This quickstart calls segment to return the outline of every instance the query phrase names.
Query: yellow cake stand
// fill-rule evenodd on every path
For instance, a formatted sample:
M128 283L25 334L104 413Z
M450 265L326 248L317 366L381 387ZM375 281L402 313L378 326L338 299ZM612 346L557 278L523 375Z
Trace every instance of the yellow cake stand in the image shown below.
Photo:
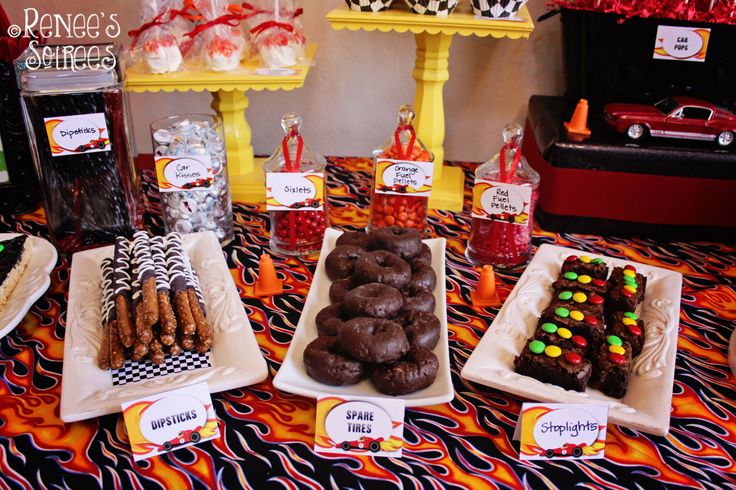
M148 73L144 67L136 64L125 69L125 90L138 93L163 91L168 92L207 91L212 92L213 98L212 107L223 120L227 152L232 201L255 203L265 203L265 184L262 161L254 158L254 153L251 141L251 130L244 113L249 103L245 91L278 90L292 90L303 86L316 52L316 45L309 45L306 50L307 58L303 64L287 69L277 69L273 70L262 67L257 59L252 59L243 63L239 69L231 72L217 72L205 70L185 70L178 72L160 75Z
M444 146L445 126L443 96L443 86L448 79L449 49L454 35L487 37L520 39L529 37L535 27L525 6L517 15L518 20L490 20L477 18L471 13L455 12L446 17L441 17L416 14L394 2L395 7L378 13L353 11L346 6L335 9L328 13L327 18L333 28L351 30L413 32L416 44L416 59L413 76L416 81L416 92L414 106L417 113L416 129L419 137L435 155L435 164L432 193L429 202L430 208L462 211L464 177L461 168L444 166Z

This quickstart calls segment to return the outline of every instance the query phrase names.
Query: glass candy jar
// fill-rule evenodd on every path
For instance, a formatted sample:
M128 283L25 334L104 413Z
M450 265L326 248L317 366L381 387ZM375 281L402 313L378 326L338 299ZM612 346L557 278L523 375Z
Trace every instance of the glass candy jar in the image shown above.
M383 147L373 152L374 158L374 169L369 226L369 230L392 226L398 226L417 229L421 234L425 231L429 197L431 190L433 163L433 155L417 137L412 123L415 115L411 107L404 104L399 110L397 128Z
M266 180L267 208L269 212L271 229L270 246L274 252L295 256L302 256L317 252L321 249L323 239L328 220L325 184L326 159L315 153L304 143L300 130L302 121L299 115L290 113L283 116L281 123L285 135L280 145L264 164Z
M233 216L227 168L226 152L221 119L205 114L183 114L160 119L150 124L158 183L161 196L163 218L166 232L190 233L204 231L213 231L223 247L233 239Z
M527 162L521 153L523 130L518 124L509 124L503 131L504 144L500 152L489 161L477 167L473 192L472 219L471 231L465 255L471 263L479 266L489 264L500 269L513 268L527 263L530 257L533 222L533 214L537 201L540 176Z

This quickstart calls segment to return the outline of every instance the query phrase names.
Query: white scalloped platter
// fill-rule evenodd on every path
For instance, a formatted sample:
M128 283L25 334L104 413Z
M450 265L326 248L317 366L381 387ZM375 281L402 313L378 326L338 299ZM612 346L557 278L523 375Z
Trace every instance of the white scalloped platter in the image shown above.
M609 404L608 421L613 423L659 436L667 435L669 426L677 344L682 275L669 270L552 245L544 244L539 249L462 370L461 375L465 379L536 401L562 403L605 403ZM570 391L514 372L514 359L521 351L527 340L533 334L542 311L551 302L552 292L551 285L558 276L564 258L572 254L603 258L609 267L633 264L647 279L646 296L636 311L645 323L645 341L642 353L634 360L627 392L622 399L611 398L592 388L582 392Z
M338 387L320 383L307 375L303 362L303 353L306 346L318 336L314 320L319 311L330 304L329 295L330 281L324 269L324 262L328 254L334 249L337 238L341 235L343 231L327 228L319 260L306 302L289 348L283 363L273 381L275 387L280 390L316 399L320 394L392 398L378 392L367 379L355 385ZM427 388L401 397L408 407L424 406L447 403L453 399L454 393L451 378L449 356L445 285L445 238L423 240L432 251L432 266L437 276L437 284L434 291L436 302L435 312L441 323L440 339L434 351L438 358L440 367L434 383Z
M74 254L72 261L63 364L60 416L64 422L71 422L119 412L123 402L201 382L207 382L210 392L214 393L258 383L267 377L268 370L215 234L210 231L182 236L184 247L200 280L207 309L207 319L214 329L213 347L210 356L211 367L158 377L121 386L113 386L111 372L99 369L95 362L102 336L100 325L101 309L100 267L102 259L113 256L114 246L109 246Z
M17 326L36 301L44 294L50 285L50 274L57 262L57 251L51 243L44 239L33 236L27 236L32 243L31 256L30 260L14 289L8 297L6 304L0 308L0 338L4 337ZM15 233L0 233L0 240L7 240L19 235Z

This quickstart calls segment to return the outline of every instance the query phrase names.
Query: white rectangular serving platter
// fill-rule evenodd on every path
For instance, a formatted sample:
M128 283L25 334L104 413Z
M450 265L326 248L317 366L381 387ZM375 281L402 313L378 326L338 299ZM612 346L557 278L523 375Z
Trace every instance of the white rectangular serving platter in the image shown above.
M100 266L103 259L113 255L114 247L109 246L74 254L72 261L64 351L60 415L63 422L71 422L119 412L123 402L201 382L207 382L210 392L214 393L258 383L267 377L268 370L220 247L214 232L203 232L182 236L183 244L201 284L206 306L207 318L214 331L213 347L210 353L211 367L173 374L119 386L113 386L111 372L97 368L96 359L102 336L100 323L101 309L101 283Z
M32 245L30 260L16 285L10 294L4 306L0 307L0 338L4 337L17 326L36 301L44 294L50 285L50 274L55 266L58 258L57 252L54 246L46 240L35 236L27 236ZM0 233L0 240L7 240L20 235L16 233Z
M307 375L303 361L303 353L306 346L318 336L314 320L319 311L330 304L329 293L331 282L327 276L324 267L324 262L327 256L335 247L335 243L342 231L327 228L319 260L306 302L285 359L273 382L276 388L283 391L316 399L320 394L392 398L377 391L367 379L355 385L347 386L332 386L318 382ZM440 367L435 381L430 387L401 397L405 402L407 407L415 407L447 403L453 399L454 395L450 369L445 289L445 238L423 240L432 251L432 266L437 275L437 284L434 291L436 302L435 315L440 319L441 327L440 338L434 352L438 358Z
M591 258L603 258L609 267L634 264L638 272L647 277L646 296L637 313L645 323L645 341L642 353L635 359L626 395L621 399L611 398L590 387L584 392L570 391L514 372L514 360L534 332L541 312L551 302L552 292L551 285L559 275L561 263L569 255L581 255L579 250L544 244L539 249L462 370L461 376L465 379L536 401L563 403L607 403L609 407L609 422L660 436L668 434L669 426L677 344L682 275L674 271L585 252Z

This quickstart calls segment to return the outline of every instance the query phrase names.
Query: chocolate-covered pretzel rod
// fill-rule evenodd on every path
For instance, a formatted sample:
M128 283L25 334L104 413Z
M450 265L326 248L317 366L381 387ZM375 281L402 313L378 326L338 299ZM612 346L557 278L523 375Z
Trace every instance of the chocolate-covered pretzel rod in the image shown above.
M101 267L102 281L102 310L101 319L102 341L98 353L97 362L100 369L108 370L111 366L110 362L110 320L111 312L114 311L113 285L114 275L114 269L112 263L112 259L107 258L102 261Z
M188 257L184 256L188 291L188 297L192 315L195 321L197 337L195 341L195 348L200 353L205 353L212 347L213 339L213 331L206 319L205 314L204 300L198 278L194 272Z
M187 350L192 350L186 346L190 344L188 337L192 335L196 330L196 324L192 314L190 303L188 297L188 288L187 284L185 258L181 237L178 233L171 233L166 236L166 261L170 286L174 298L174 302L178 323L178 330L181 347Z
M166 346L170 346L176 342L176 332L177 324L175 315L170 300L170 285L165 255L165 237L155 236L150 239L151 254L155 265L156 281L156 285L158 300L160 329L161 327L160 339L161 343Z
M141 290L141 301L142 305L143 319L148 326L152 326L159 322L159 312L156 279L156 270L150 247L148 233L144 231L134 232L132 246L132 254L137 264L137 275Z
M146 323L144 312L144 308L142 300L142 294L141 285L139 280L138 265L135 255L131 256L132 278L132 305L134 313L136 340L132 348L131 359L135 361L141 361L149 353L149 345L153 337L151 326Z
M123 367L125 360L125 351L120 339L118 323L116 319L110 321L110 365L112 369L119 369Z
M127 348L131 347L135 341L135 332L132 320L132 309L131 305L132 281L131 277L129 241L123 237L117 237L115 242L113 268L114 266L114 290L116 317L121 343Z
M156 338L154 338L149 345L149 358L152 363L156 365L162 364L164 362L165 358L163 347L162 343Z

